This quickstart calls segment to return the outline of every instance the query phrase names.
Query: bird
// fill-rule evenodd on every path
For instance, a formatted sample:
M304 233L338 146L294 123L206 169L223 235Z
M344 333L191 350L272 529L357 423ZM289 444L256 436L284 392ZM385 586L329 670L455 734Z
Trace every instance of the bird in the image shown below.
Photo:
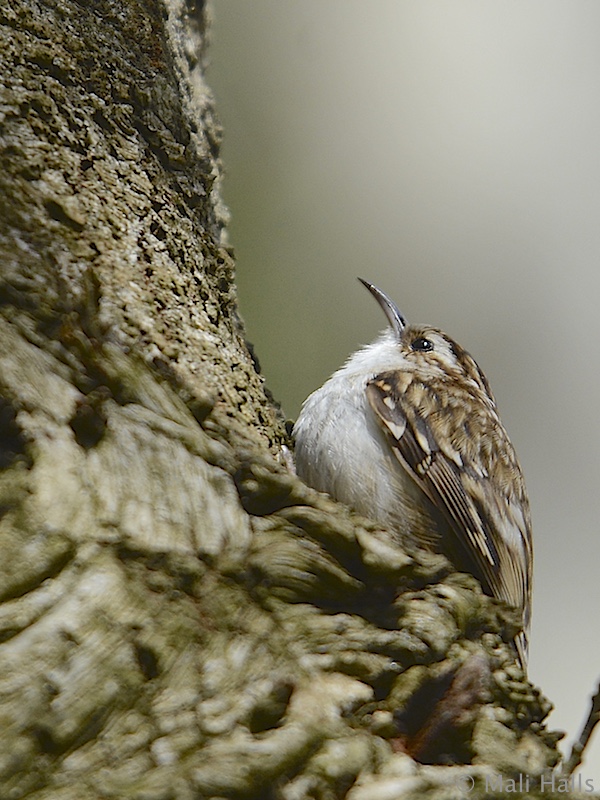
M378 338L351 355L343 366L305 400L294 428L296 473L305 483L392 530L402 544L422 547L445 555L457 570L475 575L485 593L518 610L521 626L514 640L517 657L526 670L531 609L533 553L530 508L523 473L512 444L498 414L497 405L485 375L471 355L444 332L430 325L410 324L386 294L374 284L359 278L386 315L388 327Z

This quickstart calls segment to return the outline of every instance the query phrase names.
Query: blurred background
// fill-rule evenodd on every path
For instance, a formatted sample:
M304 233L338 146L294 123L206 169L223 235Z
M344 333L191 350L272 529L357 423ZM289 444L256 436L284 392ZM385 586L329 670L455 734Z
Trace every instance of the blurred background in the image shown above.
M491 382L505 424L522 461L531 498L535 543L535 594L530 674L556 706L549 725L577 735L600 674L600 543L597 501L600 494L600 313L600 4L595 0L380 0L370 5L359 0L213 0L215 20L209 77L224 127L225 198L231 210L230 240L236 251L240 307L268 384L289 418L296 418L303 399L326 379L356 347L371 340L384 325L383 314L355 277L360 275L379 285L393 298L410 321L431 323L444 329L475 356ZM580 774L600 790L600 733Z

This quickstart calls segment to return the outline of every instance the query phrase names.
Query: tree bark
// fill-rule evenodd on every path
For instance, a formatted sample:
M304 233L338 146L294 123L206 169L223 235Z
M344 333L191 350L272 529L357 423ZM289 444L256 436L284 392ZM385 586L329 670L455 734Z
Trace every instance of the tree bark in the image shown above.
M14 0L0 9L1 109L0 468L0 796L13 799L166 798L445 798L476 785L471 797L485 796L485 781L546 774L557 758L556 737L543 726L549 705L523 677L511 652L514 618L436 555L403 552L391 535L303 486L287 468L283 447L288 441L281 416L266 391L237 314L231 253L224 239L226 216L220 197L219 128L203 73L207 15L204 5L180 0Z

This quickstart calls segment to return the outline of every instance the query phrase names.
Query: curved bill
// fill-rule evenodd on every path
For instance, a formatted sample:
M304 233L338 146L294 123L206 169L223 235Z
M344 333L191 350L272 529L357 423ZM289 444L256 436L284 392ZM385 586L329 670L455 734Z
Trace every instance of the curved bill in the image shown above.
M390 300L386 294L373 284L361 278L357 278L364 285L375 298L384 312L390 325L399 338L403 330L406 326L406 320L400 312L395 304Z

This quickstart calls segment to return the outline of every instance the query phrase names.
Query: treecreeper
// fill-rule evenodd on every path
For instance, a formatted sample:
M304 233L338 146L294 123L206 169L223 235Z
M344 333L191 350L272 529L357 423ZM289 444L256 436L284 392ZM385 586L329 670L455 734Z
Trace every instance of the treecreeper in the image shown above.
M441 330L427 325L410 325L387 295L371 283L360 279L385 312L389 326L375 341L354 353L323 385L306 399L294 428L296 472L308 484L391 529L404 544L414 544L445 554L457 569L475 575L485 592L519 611L522 626L514 641L521 665L526 669L531 608L533 554L529 503L521 467L500 417L487 379L471 355Z

